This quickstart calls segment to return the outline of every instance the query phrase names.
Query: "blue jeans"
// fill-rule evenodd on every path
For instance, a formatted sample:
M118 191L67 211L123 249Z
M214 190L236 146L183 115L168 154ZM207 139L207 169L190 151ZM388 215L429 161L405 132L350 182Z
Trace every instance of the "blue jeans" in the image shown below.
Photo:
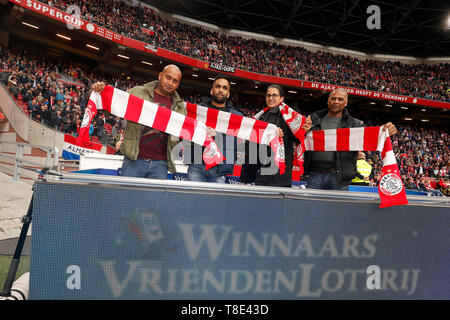
M187 177L188 181L206 182L221 183L225 183L226 179L226 177L222 175L223 176L218 176L218 167L220 166L216 166L206 171L205 166L204 164L190 164L187 173Z
M166 160L145 160L143 159L131 160L125 157L120 171L120 176L124 176L144 178L159 179L167 179L167 165Z
M350 187L346 186L340 188L339 186L338 186L336 174L335 172L325 173L321 173L317 171L312 171L310 175L309 179L307 183L306 188L312 189L333 190L337 190L348 191Z

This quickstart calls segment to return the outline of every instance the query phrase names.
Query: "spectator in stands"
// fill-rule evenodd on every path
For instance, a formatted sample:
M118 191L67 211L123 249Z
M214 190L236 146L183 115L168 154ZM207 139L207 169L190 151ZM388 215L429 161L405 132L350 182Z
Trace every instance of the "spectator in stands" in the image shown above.
M43 104L42 106L42 110L41 119L43 124L49 126L50 126L51 117L51 113L49 109L47 104Z
M101 113L100 113L96 115L95 120L95 126L94 124L95 131L95 135L102 141L104 138L104 127L105 123L104 118Z
M187 173L187 177L188 181L223 183L226 181L226 175L232 175L235 162L237 158L237 138L230 135L226 135L221 133L217 133L213 130L212 135L220 151L225 156L225 161L207 170L203 161L202 156L205 148L190 142L184 144L185 155L184 160L189 166ZM210 97L204 98L201 105L205 107L242 116L242 113L232 108L232 103L228 99L230 95L230 84L228 79L222 75L217 75L214 80L210 92Z
M124 138L124 131L121 127L118 131L118 132L113 138L113 142L115 147L117 151L118 152L119 152L121 144Z
M111 129L111 136L113 136L113 137L118 133L119 127L119 123L117 122L115 123L114 123Z
M120 171L123 176L143 177L148 178L163 179L167 179L167 171L175 172L175 167L172 161L171 155L173 148L179 141L170 135L128 120L124 135L124 139L120 147L121 154L125 156L122 167ZM164 69L159 73L158 80L147 83L142 86L136 86L127 92L133 95L158 104L179 113L186 114L183 102L176 91L180 83L182 76L181 70L176 66L171 64L164 67ZM92 90L98 92L103 91L105 84L100 81L92 85Z
M65 113L62 117L62 126L61 128L63 132L68 133L69 133L70 130L70 126L72 121L71 117L71 113Z
M45 100L45 99L42 94L42 92L41 90L38 94L38 97L37 95L36 99L39 104L43 104Z
M19 88L17 83L17 79L14 77L9 81L9 85L8 89L11 94L16 98L18 97L19 92Z
M356 163L358 151L342 151L336 152L326 151L322 152L314 151L305 151L304 169L306 174L309 178L306 187L314 189L341 190L348 190L348 186L356 175ZM312 125L312 130L321 130L343 128L362 127L364 125L362 121L351 116L346 108L348 101L348 95L346 91L342 89L337 89L330 93L328 100L328 108L315 112L311 115ZM383 126L383 129L389 131L389 135L393 135L397 132L396 127L390 122Z
M61 111L60 110L56 110L53 122L54 128L57 130L62 130L62 123L63 119L61 115Z
M28 106L28 109L29 113L33 113L36 108L37 110L38 105L36 99L32 99Z
M405 189L414 190L419 190L419 188L414 182L413 178L411 177L410 176L407 180L407 182L405 184Z

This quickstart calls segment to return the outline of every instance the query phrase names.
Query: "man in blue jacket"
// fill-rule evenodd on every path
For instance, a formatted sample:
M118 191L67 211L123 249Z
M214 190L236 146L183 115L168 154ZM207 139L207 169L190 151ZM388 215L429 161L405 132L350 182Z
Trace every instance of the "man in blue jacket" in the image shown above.
M223 183L226 181L226 175L232 175L237 155L237 138L232 136L214 132L214 139L218 147L226 159L224 162L208 170L205 169L205 164L202 158L204 147L194 144L189 142L185 144L184 157L184 162L189 165L187 175L188 181ZM227 78L219 74L214 80L210 92L211 96L202 100L202 106L242 116L242 113L232 108L232 104L228 99L230 95L230 84Z

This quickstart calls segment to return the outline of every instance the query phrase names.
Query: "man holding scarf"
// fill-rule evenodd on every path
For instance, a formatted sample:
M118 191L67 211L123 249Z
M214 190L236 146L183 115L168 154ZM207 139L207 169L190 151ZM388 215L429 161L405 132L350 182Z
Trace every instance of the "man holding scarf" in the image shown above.
M315 189L336 190L347 190L352 179L356 176L357 170L356 163L358 151L305 151L304 167L305 173L308 177L307 188ZM343 89L339 88L330 93L328 100L328 108L315 112L311 115L312 125L311 131L344 128L364 127L364 122L351 116L346 108L348 100L348 93ZM390 122L383 126L383 130L388 130L390 136L397 132L396 127Z
M120 154L124 155L124 159L120 175L125 176L159 179L167 179L167 171L175 172L175 166L172 161L171 153L175 145L179 143L179 139L157 130L128 120L124 133L124 138L120 147ZM157 104L171 110L185 115L186 111L184 107L183 102L177 92L182 76L181 70L176 66L172 64L167 66L159 73L158 80L147 83L142 86L136 86L126 92L135 96ZM104 91L105 83L98 82L92 85L92 91L100 92Z
M225 161L207 170L202 157L205 147L186 141L185 148L185 163L189 165L187 173L188 181L210 182L219 183L225 183L226 179L226 175L231 175L233 172L234 164L237 157L237 138L230 135L226 135L221 133L217 133L212 129L216 144L220 151L225 157ZM232 108L232 103L228 99L230 95L230 84L227 78L222 75L217 75L214 80L210 91L211 97L203 99L202 104L205 107L214 109L242 116L242 113Z

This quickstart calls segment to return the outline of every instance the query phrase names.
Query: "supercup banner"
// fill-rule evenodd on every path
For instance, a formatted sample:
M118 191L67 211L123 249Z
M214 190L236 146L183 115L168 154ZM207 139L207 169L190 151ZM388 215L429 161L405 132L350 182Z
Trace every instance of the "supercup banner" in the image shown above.
M30 274L30 299L216 299L244 300L351 299L450 299L448 280L450 276L450 220L447 207L420 206L412 205L379 209L378 204L352 200L308 200L265 195L251 187L251 193L235 195L220 192L213 194L198 190L177 192L168 188L161 190L113 186L89 186L43 183L37 182L35 186ZM64 201L51 201L56 198Z
M76 12L68 13L56 8L34 0L9 0L12 2L23 7L38 13L62 22L66 23L69 29L80 29L93 34L101 37L121 44L123 40L123 36L119 34L105 28L96 25L80 18Z

